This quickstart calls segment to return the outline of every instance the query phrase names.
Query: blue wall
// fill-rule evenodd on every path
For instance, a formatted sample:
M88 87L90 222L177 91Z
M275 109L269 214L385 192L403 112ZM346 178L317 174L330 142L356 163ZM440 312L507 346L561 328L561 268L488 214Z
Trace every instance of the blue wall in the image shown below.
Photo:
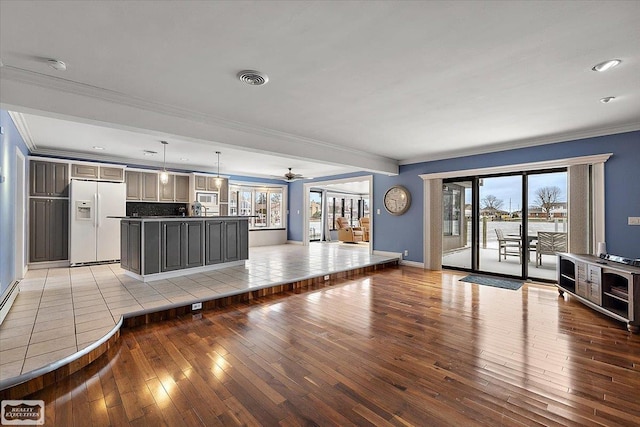
M1 174L4 178L4 182L0 183L0 295L15 280L15 223L16 185L16 146L26 158L28 150L8 113L0 109L0 124L3 133L0 137L0 164L2 168ZM29 165L25 165L26 171Z
M374 215L374 250L397 252L409 251L408 261L423 262L423 183L420 174L501 166L598 154L614 153L605 164L605 232L608 252L631 258L640 258L640 226L629 226L626 219L630 216L640 216L640 131L626 133L484 154L401 166L399 176L374 175L374 196L371 204ZM382 202L383 195L390 186L395 184L403 185L409 189L412 195L412 203L408 212L401 216L392 216L385 211ZM301 241L301 215L295 215L296 211L302 208L302 183L297 182L290 184L290 210L289 239ZM337 176L321 178L325 180L341 178ZM375 214L377 209L382 213Z

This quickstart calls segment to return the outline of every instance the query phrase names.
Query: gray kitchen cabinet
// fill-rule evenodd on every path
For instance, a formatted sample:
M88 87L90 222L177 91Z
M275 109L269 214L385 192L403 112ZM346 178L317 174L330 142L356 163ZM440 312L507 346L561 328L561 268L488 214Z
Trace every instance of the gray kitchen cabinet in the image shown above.
M68 197L68 185L69 181L68 164L64 163L51 162L32 160L30 163L30 196L58 197Z
M182 243L186 252L184 257L185 261L185 267L188 268L195 267L203 265L203 222L200 221L196 222L184 222L186 241Z
M30 237L29 246L30 262L36 262L68 260L69 210L68 199L56 199L30 198L29 229Z
M122 181L124 177L124 168L112 167L100 166L99 172L100 176L99 175L100 179L115 181Z
M99 179L99 165L74 164L71 164L71 178Z
M125 171L126 191L126 200L141 200L142 196L142 173L134 171Z
M202 251L203 237L203 225L202 221L191 222L191 221L182 222L178 221L164 221L162 224L162 233L161 256L162 261L161 270L163 272L189 268L203 265L203 255Z
M248 221L236 220L225 220L224 237L224 250L225 262L234 261L248 258Z
M141 223L134 221L123 221L121 223L121 258L120 262L122 267L135 273L140 274L141 270Z
M205 236L206 242L205 265L235 261L248 258L248 221L244 220L226 220L209 220L205 221Z
M141 276L143 280L160 276L167 271L170 275L181 274L189 274L189 271L202 271L215 269L227 262L241 262L248 259L248 218L226 218L214 217L207 219L196 217L165 219L146 217L128 217L121 220L121 265L124 269ZM174 273L179 270L184 270L184 273Z
M190 201L189 192L189 176L183 175L175 175L175 202L182 202L187 203Z
M142 173L142 201L158 201L158 173Z
M168 180L166 184L160 182L159 185L160 189L159 194L159 200L164 201L173 202L175 197L175 175L169 174L168 176Z
M224 220L207 220L205 223L205 265L215 264L224 262L224 240L223 238Z

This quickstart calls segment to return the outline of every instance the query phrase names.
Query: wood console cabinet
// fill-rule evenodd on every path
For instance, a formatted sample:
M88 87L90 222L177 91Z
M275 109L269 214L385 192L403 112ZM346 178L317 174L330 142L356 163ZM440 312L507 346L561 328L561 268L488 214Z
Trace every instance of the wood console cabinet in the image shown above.
M581 302L594 309L617 320L627 323L628 330L635 333L640 333L640 268L630 266L610 261L605 261L595 256L560 253L558 257L557 270L557 285L560 296L566 292L577 298Z

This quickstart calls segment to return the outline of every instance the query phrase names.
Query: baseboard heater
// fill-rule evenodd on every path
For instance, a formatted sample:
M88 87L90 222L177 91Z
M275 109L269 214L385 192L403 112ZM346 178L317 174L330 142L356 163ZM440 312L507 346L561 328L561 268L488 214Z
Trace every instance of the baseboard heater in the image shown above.
M2 296L2 300L0 303L0 324L2 324L12 305L19 291L19 281L14 281L14 283L8 287L8 288Z

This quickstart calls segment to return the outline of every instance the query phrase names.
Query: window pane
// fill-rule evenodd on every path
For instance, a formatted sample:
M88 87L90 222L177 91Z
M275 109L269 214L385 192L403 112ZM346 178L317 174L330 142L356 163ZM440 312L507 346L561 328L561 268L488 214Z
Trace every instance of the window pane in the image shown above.
M256 191L255 196L255 214L257 216L254 220L254 225L257 227L265 227L267 224L266 220L267 214L267 193L260 191Z
M237 189L231 189L230 193L229 208L229 215L234 216L238 215L238 193L239 193Z
M271 227L282 227L282 192L270 192L270 196L269 211L270 213L269 218Z
M327 197L327 213L328 217L327 222L332 230L336 230L335 219L336 216L335 211L335 198L331 197Z

